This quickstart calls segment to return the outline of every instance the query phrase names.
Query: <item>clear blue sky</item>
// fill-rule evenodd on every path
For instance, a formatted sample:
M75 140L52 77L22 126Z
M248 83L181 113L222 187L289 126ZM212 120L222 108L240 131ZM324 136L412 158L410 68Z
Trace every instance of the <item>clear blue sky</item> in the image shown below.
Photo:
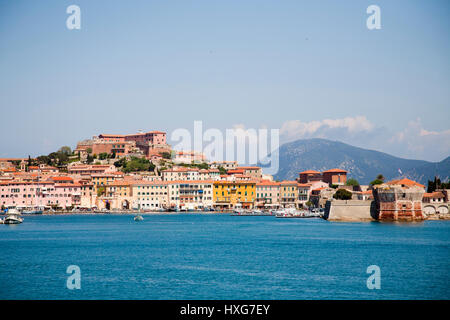
M139 1L64 0L43 1L0 0L0 157L47 154L63 145L75 146L77 141L101 133L132 133L138 130L163 130L169 133L176 128L192 128L194 120L203 120L204 126L224 129L240 123L253 129L263 126L280 129L287 121L298 120L302 123L361 116L374 126L366 131L349 132L345 126L336 131L325 126L311 134L285 132L285 140L317 136L338 140L391 153L395 155L436 161L450 155L450 90L450 1L380 1L219 0ZM382 30L366 29L366 8L372 4L380 5ZM81 7L81 30L68 30L66 9L71 3Z

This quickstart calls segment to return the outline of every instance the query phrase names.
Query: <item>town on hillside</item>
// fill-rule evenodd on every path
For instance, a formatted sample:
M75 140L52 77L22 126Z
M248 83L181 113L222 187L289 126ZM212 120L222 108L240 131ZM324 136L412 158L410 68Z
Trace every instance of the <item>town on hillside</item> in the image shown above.
M13 208L27 212L126 212L193 211L212 211L227 212L239 209L266 212L288 208L324 211L323 217L332 220L363 220L370 219L393 220L420 220L432 218L447 218L449 214L449 185L436 180L429 183L428 187L406 178L387 182L381 173L368 185L360 185L355 179L347 178L347 171L335 167L321 172L310 170L299 172L297 180L276 182L272 176L264 173L261 167L240 165L234 161L208 161L202 153L194 151L175 151L167 144L165 131L151 131L124 135L103 134L79 142L74 150L69 147L63 147L56 152L34 158L0 158L0 204L2 210Z

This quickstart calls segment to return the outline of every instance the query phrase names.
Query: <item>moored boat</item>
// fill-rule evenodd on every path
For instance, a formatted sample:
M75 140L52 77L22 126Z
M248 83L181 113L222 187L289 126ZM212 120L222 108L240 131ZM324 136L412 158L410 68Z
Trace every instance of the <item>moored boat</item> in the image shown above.
M134 221L143 221L144 219L141 215L137 215L134 217Z
M36 207L28 210L24 210L23 209L22 214L43 214L43 209L39 207Z
M8 209L8 210L5 215L5 217L3 221L4 224L18 224L22 223L24 219L20 217L21 213L18 210L14 209Z

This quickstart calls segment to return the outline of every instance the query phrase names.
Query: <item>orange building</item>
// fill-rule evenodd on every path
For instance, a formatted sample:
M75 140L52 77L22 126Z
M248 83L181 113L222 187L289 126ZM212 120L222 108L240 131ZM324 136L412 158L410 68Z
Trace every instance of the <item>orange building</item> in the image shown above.
M347 180L347 172L346 170L338 169L329 169L331 170L324 171L322 174L323 178L322 178L324 182L331 184L340 185L345 185Z

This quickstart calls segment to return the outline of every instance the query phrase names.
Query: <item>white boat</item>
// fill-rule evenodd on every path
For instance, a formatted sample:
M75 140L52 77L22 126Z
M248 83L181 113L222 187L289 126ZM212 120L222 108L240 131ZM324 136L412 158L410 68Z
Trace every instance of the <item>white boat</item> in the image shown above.
M22 211L22 214L42 214L43 212L43 208L41 207L33 207L33 208L25 210Z
M145 219L140 215L138 215L134 217L134 221L142 221Z
M5 217L3 221L4 224L18 224L22 223L24 219L19 216L21 215L19 211L15 209L8 209L8 210L5 215Z
M241 204L239 204L239 203L235 205L233 212L237 214L240 214L244 212L244 210Z
M299 211L295 208L293 207L289 207L287 208L283 208L279 210L275 211L275 215L278 217L290 217L299 215Z

